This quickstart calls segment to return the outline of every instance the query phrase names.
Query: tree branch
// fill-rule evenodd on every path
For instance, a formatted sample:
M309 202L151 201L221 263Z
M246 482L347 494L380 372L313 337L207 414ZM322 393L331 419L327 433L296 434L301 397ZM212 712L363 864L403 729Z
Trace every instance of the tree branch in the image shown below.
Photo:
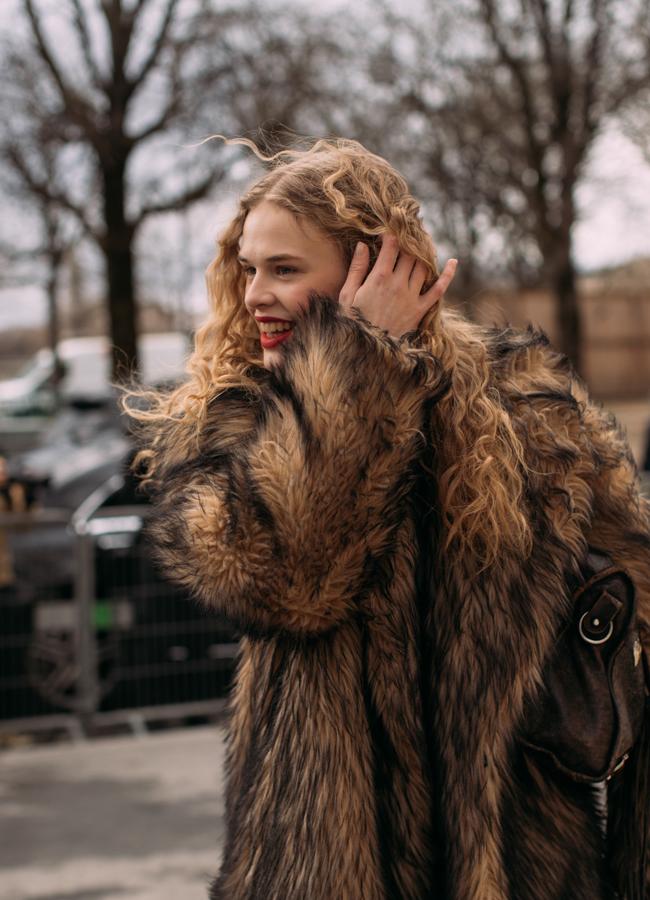
M87 68L94 86L100 90L104 90L104 85L102 76L98 66L92 55L90 34L87 25L87 21L82 9L80 0L69 0L72 6L74 23L79 37L79 41Z
M45 203L58 206L68 211L74 215L87 235L101 247L103 239L97 232L88 219L85 210L79 206L63 193L55 189L47 178L38 178L31 170L26 162L25 156L17 144L8 144L4 149L5 156L23 182L26 188L41 204Z
M481 0L484 22L488 29L494 45L497 50L499 59L510 71L519 89L527 132L531 141L531 147L536 158L541 158L541 147L534 135L535 117L532 96L532 89L523 63L511 52L499 30L494 0Z
M628 71L627 76L623 77L617 87L606 100L606 112L615 113L631 101L635 99L640 92L647 90L650 86L650 29L647 24L644 29L644 43L641 55L644 60L644 68L633 74Z
M145 59L138 72L130 79L129 88L129 93L132 93L138 85L144 81L156 63L165 44L178 2L178 0L168 0L167 6L157 35L153 40L151 50L149 54ZM145 0L137 7L138 15L147 4L147 0Z
M603 39L607 24L603 17L604 8L601 0L592 0L591 7L592 17L594 24L594 32L586 50L583 68L583 83L584 87L583 100L581 112L581 123L586 140L596 128L596 123L593 116L593 109L601 73Z
M133 230L138 229L145 219L152 215L182 210L192 203L205 197L212 186L223 177L223 171L211 171L203 179L193 186L172 197L143 206L138 214L132 222Z
M183 90L177 79L172 78L172 84L167 101L156 119L142 128L142 130L131 135L129 139L131 146L137 145L160 131L164 130L181 111L187 115L187 98L183 96ZM216 82L224 75L232 72L232 65L229 60L228 64L211 69L209 75L204 78L197 78L194 85L195 93L200 96L204 89L213 88Z
M538 38L543 49L545 59L551 80L553 79L556 70L555 59L553 48L553 31L548 6L547 0L532 0L531 6L536 25Z
M543 161L544 153L542 145L536 136L535 129L537 124L532 96L532 88L523 62L511 53L499 31L496 19L497 15L494 0L481 0L481 7L483 11L483 17L502 63L510 70L518 89L521 100L525 134L528 146L530 164L539 177L535 193L540 221L546 221L546 203Z
M565 3L563 17L563 29L567 29L573 16L574 6L574 0L565 0Z
M130 143L133 146L145 140L165 128L179 111L181 107L181 94L174 85L172 89L172 93L158 118L145 127L140 131L134 134L130 138Z
M92 119L88 106L76 92L67 84L48 47L41 29L37 13L33 4L33 0L23 0L23 5L27 14L40 57L49 70L56 85L64 105L71 118L86 126L90 124Z

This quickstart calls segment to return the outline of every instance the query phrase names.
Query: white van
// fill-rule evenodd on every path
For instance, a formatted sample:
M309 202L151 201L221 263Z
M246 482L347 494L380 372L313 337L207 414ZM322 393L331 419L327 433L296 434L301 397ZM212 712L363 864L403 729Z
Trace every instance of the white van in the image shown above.
M111 343L106 337L81 337L62 340L57 348L59 358L65 369L58 393L63 402L101 400L111 396L110 378L111 370ZM55 370L53 353L46 348L38 351L21 372L13 378L0 381L0 416L46 416L55 410L56 396L53 387ZM182 380L185 364L190 349L188 337L180 332L144 334L139 339L140 370L143 384L152 385Z

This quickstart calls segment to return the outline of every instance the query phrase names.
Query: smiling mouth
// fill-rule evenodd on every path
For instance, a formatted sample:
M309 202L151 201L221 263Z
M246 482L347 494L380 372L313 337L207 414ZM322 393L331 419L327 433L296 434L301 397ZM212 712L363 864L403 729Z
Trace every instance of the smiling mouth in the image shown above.
M282 319L274 316L255 316L255 320L260 332L260 342L263 349L271 349L278 345L285 340L292 334L294 321Z
M293 328L291 327L282 330L278 330L271 332L267 332L261 331L260 336L260 340L261 346L265 349L271 349L279 344L289 338L293 331Z

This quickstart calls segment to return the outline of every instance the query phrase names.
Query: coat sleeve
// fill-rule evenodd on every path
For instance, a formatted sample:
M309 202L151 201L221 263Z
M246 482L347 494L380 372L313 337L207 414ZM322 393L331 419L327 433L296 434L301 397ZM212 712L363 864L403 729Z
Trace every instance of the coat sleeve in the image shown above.
M304 634L323 633L354 613L365 588L376 579L382 559L391 553L394 534L404 513L404 502L414 481L416 459L425 444L423 432L431 406L449 386L436 357L394 339L365 321L358 311L348 317L333 300L313 297L284 349L282 365L270 372L258 403L250 403L239 390L227 392L212 402L195 451L182 456L172 435L149 531L165 573L210 607L221 611L245 631L255 633L280 630Z

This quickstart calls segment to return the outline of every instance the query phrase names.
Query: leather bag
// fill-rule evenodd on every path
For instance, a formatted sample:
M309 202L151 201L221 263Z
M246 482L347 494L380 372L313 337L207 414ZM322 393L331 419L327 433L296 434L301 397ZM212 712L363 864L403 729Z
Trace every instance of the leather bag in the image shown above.
M554 651L545 668L543 692L526 708L524 745L546 757L561 771L576 781L594 783L608 780L624 766L642 731L647 690L644 655L637 627L635 589L630 577L602 551L591 548L582 570L582 581L573 591L570 619L560 634Z

